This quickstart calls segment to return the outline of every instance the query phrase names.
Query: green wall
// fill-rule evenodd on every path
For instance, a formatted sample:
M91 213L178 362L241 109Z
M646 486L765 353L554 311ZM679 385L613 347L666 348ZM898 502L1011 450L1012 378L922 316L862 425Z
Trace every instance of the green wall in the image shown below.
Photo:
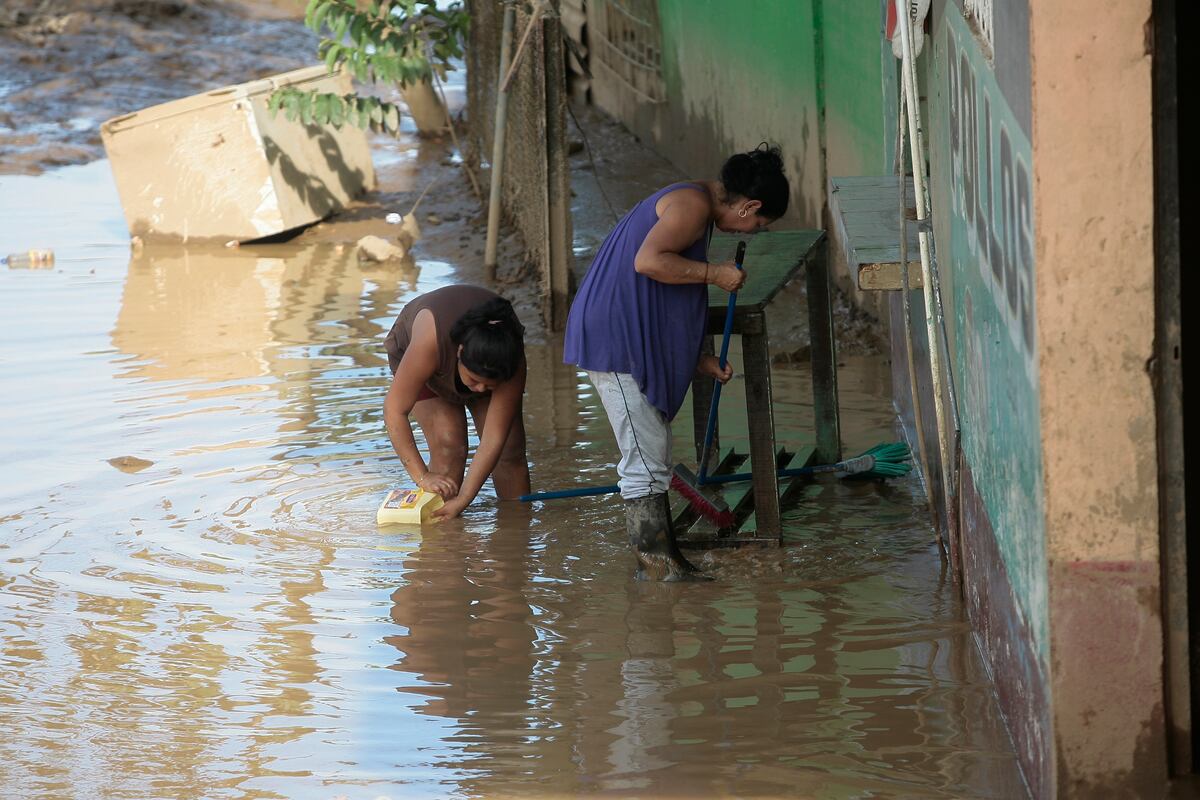
M878 0L848 3L825 0L757 0L751 7L722 0L658 0L663 44L663 74L668 101L638 120L624 120L652 138L664 154L697 177L715 174L725 156L767 140L782 146L793 185L793 203L789 218L798 225L821 226L825 198L826 162L841 175L891 171L891 157L880 50L881 11Z
M953 356L961 415L963 452L988 515L1018 607L1031 631L1044 669L1049 667L1045 533L1034 297L1034 248L1031 144L997 82L994 72L955 3L945 2L934 39L929 98L931 194L937 252L953 342Z

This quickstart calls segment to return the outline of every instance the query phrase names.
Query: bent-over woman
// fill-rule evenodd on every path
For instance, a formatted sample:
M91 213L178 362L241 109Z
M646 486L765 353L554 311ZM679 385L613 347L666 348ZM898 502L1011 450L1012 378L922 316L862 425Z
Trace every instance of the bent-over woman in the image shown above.
M440 519L456 517L476 496L490 474L499 500L514 499L530 491L522 406L526 375L523 341L524 330L509 302L487 288L454 284L414 298L403 308L385 341L393 378L384 403L384 419L392 445L415 485L444 497L445 503L434 515ZM466 413L469 409L480 441L469 470L465 470L468 445ZM416 446L411 423L415 418L428 444L429 461L427 465Z
M728 158L717 179L676 183L658 191L631 209L603 241L570 309L566 332L564 361L586 370L604 406L620 450L619 487L625 503L627 532L638 559L638 577L665 580L689 579L696 570L677 549L666 492L671 478L671 420L675 417L696 374L727 382L733 374L728 366L721 370L715 355L700 355L706 328L709 284L730 292L740 289L746 277L732 262L709 264L707 248L714 227L724 232L753 234L783 215L788 208L789 187L779 150L762 144L758 149Z

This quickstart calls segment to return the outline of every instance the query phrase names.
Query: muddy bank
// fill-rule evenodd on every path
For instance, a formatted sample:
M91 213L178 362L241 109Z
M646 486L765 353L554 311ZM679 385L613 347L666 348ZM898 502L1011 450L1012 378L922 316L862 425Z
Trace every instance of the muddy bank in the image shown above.
M225 85L250 80L312 63L315 58L316 35L304 28L298 16L304 6L297 0L257 0L251 3L222 0L5 0L0 16L0 174L34 174L59 165L84 163L104 156L98 128L103 121L118 115Z

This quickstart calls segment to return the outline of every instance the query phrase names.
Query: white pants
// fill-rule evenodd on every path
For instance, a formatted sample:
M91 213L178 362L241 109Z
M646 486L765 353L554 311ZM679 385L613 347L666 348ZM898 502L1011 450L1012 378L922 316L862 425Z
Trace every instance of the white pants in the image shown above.
M664 414L648 402L630 373L588 372L589 378L597 390L617 440L621 455L618 467L620 494L624 499L629 500L667 492L671 474L671 427Z

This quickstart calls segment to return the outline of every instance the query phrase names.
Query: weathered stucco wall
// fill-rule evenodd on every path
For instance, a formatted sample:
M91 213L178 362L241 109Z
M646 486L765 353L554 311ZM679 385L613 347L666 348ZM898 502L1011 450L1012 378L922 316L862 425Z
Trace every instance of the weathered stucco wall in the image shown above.
M1151 0L1060 1L1030 4L1033 134L1040 404L1043 439L1047 555L1049 560L1054 714L1059 796L1151 795L1165 780L1154 401L1147 365L1153 353L1154 309L1151 59L1147 37Z
M819 225L823 198L823 179L819 100L817 29L812 0L762 0L751 13L721 0L659 0L663 42L663 73L670 111L660 146L670 158L699 176L715 175L726 155L753 147L763 140L781 144L793 187L791 218L810 227Z
M880 32L882 28L881 7L875 3L830 3L825 0L759 0L751 10L719 0L658 0L665 101L654 104L624 88L603 70L598 72L592 89L597 103L643 137L694 178L715 176L726 156L766 141L781 145L793 189L789 223L822 228L827 169L842 174L873 174L891 172L891 135L884 100Z
M1034 295L1035 275L1041 264L1034 251L1033 151L1018 110L1029 97L1029 74L1018 69L999 75L992 53L1027 54L1027 33L1014 26L996 33L992 49L982 42L956 2L935 3L928 82L931 203L962 430L961 544L964 591L982 651L990 664L1027 780L1038 797L1052 784L1052 760L1049 679L1050 651L1037 348L1041 310ZM994 5L996 15L1009 13L1015 0L1001 0ZM897 396L908 393L907 386L897 386Z

